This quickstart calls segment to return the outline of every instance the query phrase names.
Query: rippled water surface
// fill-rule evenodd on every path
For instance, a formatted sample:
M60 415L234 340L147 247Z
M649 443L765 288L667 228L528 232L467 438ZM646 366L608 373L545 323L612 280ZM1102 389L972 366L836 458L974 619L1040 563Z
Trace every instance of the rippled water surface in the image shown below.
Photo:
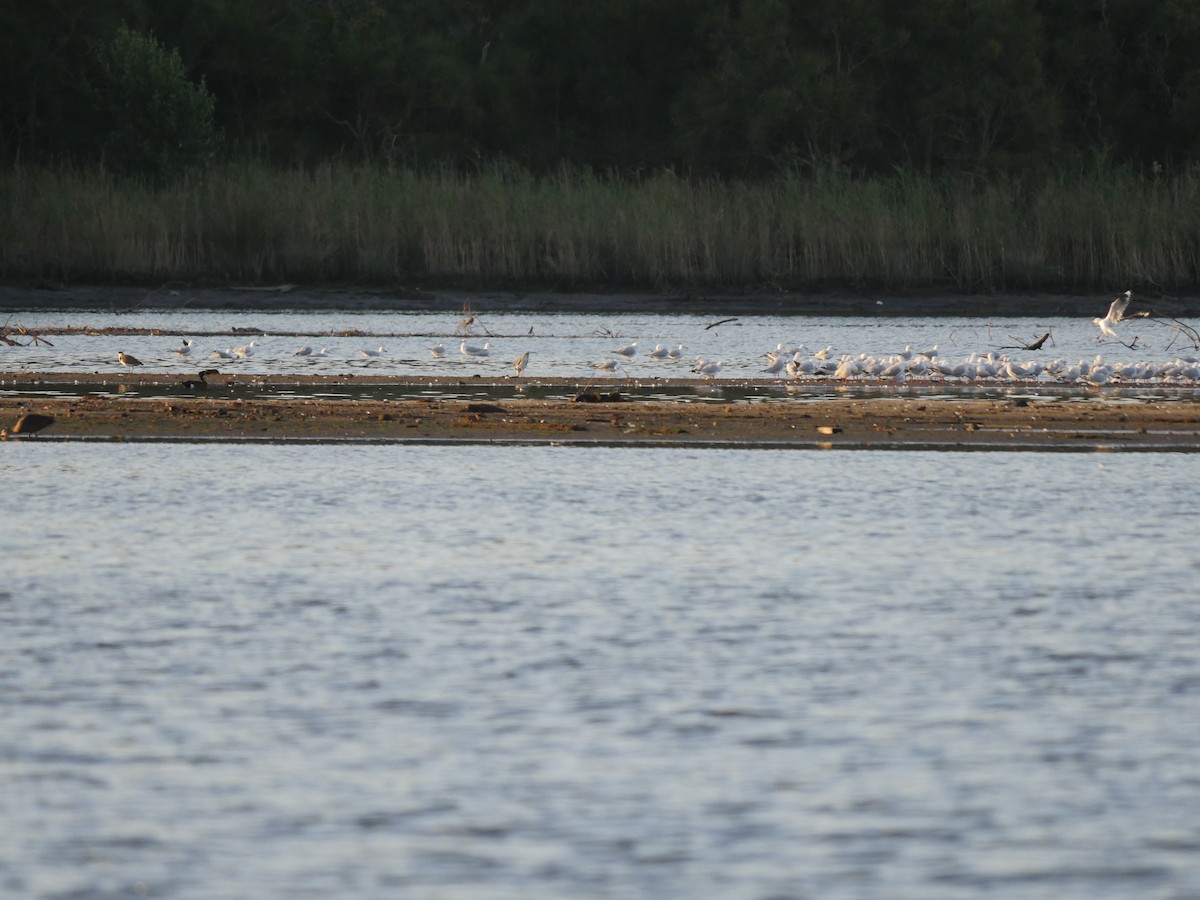
M53 346L0 347L0 370L118 372L117 351L131 353L144 363L143 374L189 372L206 365L234 374L275 374L509 375L519 354L531 352L525 377L595 377L594 363L615 358L613 351L636 341L637 349L611 377L687 377L698 356L722 362L721 378L763 376L763 354L781 344L809 356L829 348L831 355L891 355L910 347L913 351L934 350L941 359L961 360L973 353L1007 353L1019 360L1091 360L1099 354L1109 364L1168 361L1197 353L1197 347L1165 320L1143 319L1121 323L1121 340L1096 341L1100 331L1087 319L1056 317L985 320L952 317L914 318L739 316L723 323L712 316L647 314L499 313L480 315L464 334L456 314L421 312L345 312L147 311L129 314L108 314L77 310L13 315L27 329L67 328L155 330L159 334L59 334L50 338ZM647 354L657 346L671 347L684 346L679 361L650 359ZM465 356L459 348L464 341L474 348L489 344L487 357ZM249 346L247 358L217 359L212 354ZM181 359L172 352L184 338L196 341L191 354ZM1024 352L1019 348L1049 334L1040 351ZM434 359L428 348L443 345L446 356ZM302 347L328 355L295 356ZM380 351L370 358L361 351Z
M1200 461L1192 454L983 454L482 446L8 443L0 446L6 512L0 523L5 575L0 594L0 895L7 897L295 898L300 897L1180 897L1200 895L1200 618L1194 501Z

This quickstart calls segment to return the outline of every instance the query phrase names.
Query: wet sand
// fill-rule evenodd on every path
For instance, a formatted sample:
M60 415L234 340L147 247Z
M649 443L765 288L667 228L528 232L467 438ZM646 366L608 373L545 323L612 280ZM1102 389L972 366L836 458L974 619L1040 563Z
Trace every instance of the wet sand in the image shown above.
M797 401L692 403L627 398L619 381L588 385L559 380L569 393L583 392L589 402L518 397L484 401L432 399L253 399L225 396L227 376L216 378L208 390L156 398L112 395L122 385L178 384L179 378L117 374L88 377L105 388L103 397L80 390L81 396L19 396L16 392L40 394L56 383L76 384L76 373L0 373L0 381L12 394L0 397L0 426L10 428L23 412L53 415L55 423L31 440L74 439L159 439L439 441L764 446L861 449L892 448L1084 450L1200 450L1200 403L1189 394L1163 402L1112 402L1102 391L1063 398L1029 400L935 399L913 395L878 398L836 397ZM460 379L280 375L253 377L255 385L455 385ZM471 385L513 389L512 378L474 379Z

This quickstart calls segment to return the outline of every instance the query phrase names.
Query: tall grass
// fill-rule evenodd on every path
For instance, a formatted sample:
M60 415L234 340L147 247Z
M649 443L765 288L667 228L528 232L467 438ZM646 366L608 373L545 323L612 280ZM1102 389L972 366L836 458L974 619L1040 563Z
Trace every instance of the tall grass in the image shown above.
M288 171L240 163L164 187L117 177L105 172L19 166L0 173L0 278L85 281L205 279L251 282L360 283L579 288L708 289L824 288L964 291L1110 289L1127 285L1185 292L1200 287L1200 173L1190 172L1162 180L1116 169L1030 183L1011 178L983 182L900 173L882 178L851 178L836 172L789 173L761 183L689 180L664 172L630 179L567 169L541 178L501 164L472 174L395 170L340 164Z

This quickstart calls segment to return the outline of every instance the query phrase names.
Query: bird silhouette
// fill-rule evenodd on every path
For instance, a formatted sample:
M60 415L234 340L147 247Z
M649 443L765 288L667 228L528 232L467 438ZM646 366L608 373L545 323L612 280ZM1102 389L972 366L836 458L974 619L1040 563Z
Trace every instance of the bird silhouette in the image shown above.
M15 423L8 429L0 432L0 437L5 438L11 435L34 435L48 427L56 421L54 417L45 414L25 413L19 417Z
M206 369L198 372L198 380L189 379L182 382L182 386L189 389L200 390L206 390L209 386L206 377L220 375L219 371L215 369Z

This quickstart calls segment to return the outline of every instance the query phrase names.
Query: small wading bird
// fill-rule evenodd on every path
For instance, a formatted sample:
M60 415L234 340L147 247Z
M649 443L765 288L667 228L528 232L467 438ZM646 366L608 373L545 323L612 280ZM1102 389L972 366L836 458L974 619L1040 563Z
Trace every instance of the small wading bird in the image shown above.
M1102 318L1094 318L1092 322L1099 327L1102 335L1117 336L1112 327L1123 319L1125 311L1131 300L1131 291L1127 290L1122 296L1112 301L1106 316Z
M25 413L19 417L15 423L8 429L0 431L0 439L6 439L10 436L23 435L32 436L53 424L55 421L54 417L48 415L32 413Z
M124 367L131 368L144 365L141 361L131 355L127 354L120 350L117 355L119 361Z
M182 382L182 386L189 389L206 390L209 386L205 377L221 375L219 371L215 369L206 369L198 372L198 380L186 380Z
M519 356L514 363L517 377L521 376L527 365L529 357L529 351L526 351Z

